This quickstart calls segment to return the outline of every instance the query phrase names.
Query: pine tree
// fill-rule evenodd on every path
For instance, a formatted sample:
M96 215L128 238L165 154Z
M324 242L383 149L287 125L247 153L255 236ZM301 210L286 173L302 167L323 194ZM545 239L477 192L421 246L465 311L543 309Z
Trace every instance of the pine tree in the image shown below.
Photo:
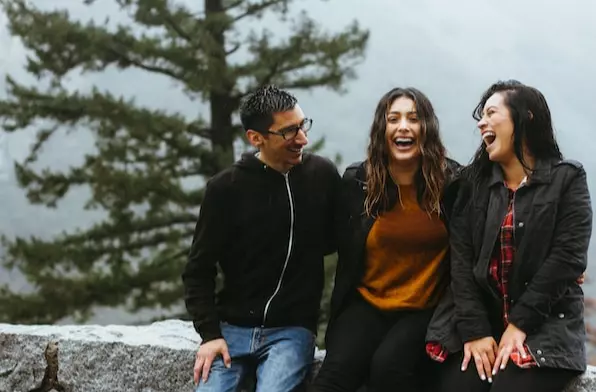
M184 265L202 197L204 180L234 162L234 143L242 136L241 127L235 121L240 98L255 87L271 83L292 90L326 87L343 93L345 82L355 76L354 67L363 57L369 34L355 22L339 33L326 33L305 13L291 15L290 0L205 0L201 10L193 10L171 0L113 0L134 20L130 26L77 21L65 10L44 11L23 0L0 0L12 35L20 39L29 53L25 69L40 81L35 85L25 85L7 75L8 97L0 101L0 121L5 132L22 132L25 128L36 127L38 136L27 160L14 166L19 185L25 189L29 202L53 208L70 192L89 188L91 195L85 208L105 211L106 218L87 229L61 233L49 240L33 237L2 240L6 251L3 266L20 270L34 287L33 293L14 293L7 287L0 288L0 320L21 323L53 323L69 315L83 323L97 306L123 306L131 312L151 308L168 309L182 302L180 274ZM110 67L141 70L171 78L186 96L208 108L209 117L188 120L179 113L148 109L96 86L89 93L68 91L64 79L74 72L99 73ZM59 129L72 129L71 138L82 130L93 132L96 150L86 155L82 164L65 171L35 167L43 146ZM264 15L275 15L288 27L289 37L275 39L261 21Z

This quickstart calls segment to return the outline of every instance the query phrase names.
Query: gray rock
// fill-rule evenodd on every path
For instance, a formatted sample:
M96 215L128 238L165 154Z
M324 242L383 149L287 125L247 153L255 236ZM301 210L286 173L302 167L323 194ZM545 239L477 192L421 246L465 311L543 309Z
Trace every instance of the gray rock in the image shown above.
M0 392L28 392L41 385L47 363L44 357L44 351L49 341L59 342L59 363L58 380L67 392L114 392L118 391L143 392L189 392L193 390L192 371L195 352L200 340L190 323L177 320L168 320L145 326L123 326L119 325L101 326L67 326L39 325L33 326L0 324ZM576 380L568 392L579 392L596 391L596 368L590 367L586 374ZM315 354L315 373L324 356L324 351L318 350Z

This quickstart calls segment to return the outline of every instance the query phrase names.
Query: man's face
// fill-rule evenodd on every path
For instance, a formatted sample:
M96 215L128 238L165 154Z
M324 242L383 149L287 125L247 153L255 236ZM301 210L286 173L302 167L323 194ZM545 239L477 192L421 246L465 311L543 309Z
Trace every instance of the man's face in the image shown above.
M285 172L292 167L301 163L302 159L303 149L308 143L307 137L303 129L298 130L298 132L286 132L305 124L305 117L303 112L298 104L293 109L283 112L274 113L273 118L274 122L268 130L272 133L249 136L251 143L257 147L260 151L262 159L270 166L279 171ZM281 135L286 133L285 137Z

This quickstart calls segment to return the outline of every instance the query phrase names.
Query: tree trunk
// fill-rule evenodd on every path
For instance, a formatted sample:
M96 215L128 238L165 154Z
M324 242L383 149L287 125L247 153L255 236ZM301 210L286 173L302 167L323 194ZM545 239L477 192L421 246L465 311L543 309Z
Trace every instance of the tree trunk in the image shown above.
M217 171L221 170L226 167L232 164L234 160L233 146L234 138L234 130L232 124L232 115L236 108L236 101L232 95L234 84L230 77L226 57L225 40L223 23L217 23L215 28L211 28L209 32L213 41L217 43L217 47L213 51L210 56L209 67L209 75L218 75L221 77L211 79L217 81L215 85L211 85L209 91L209 96L211 123L211 133L210 133L213 149L221 152L220 158L217 163ZM206 19L214 15L220 14L224 12L222 0L205 0L205 7Z

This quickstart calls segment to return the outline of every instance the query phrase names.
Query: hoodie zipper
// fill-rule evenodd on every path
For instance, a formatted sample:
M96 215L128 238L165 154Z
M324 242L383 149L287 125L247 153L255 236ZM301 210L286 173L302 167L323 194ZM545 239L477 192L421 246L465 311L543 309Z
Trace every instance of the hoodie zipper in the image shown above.
M262 325L264 328L269 309L272 301L279 291L281 287L282 283L292 250L294 233L294 207L292 194L289 179L289 173L285 173L284 176L286 188L288 196L290 211L290 224L288 246L287 252L283 268L279 278L277 286L274 292L268 300L265 306Z

